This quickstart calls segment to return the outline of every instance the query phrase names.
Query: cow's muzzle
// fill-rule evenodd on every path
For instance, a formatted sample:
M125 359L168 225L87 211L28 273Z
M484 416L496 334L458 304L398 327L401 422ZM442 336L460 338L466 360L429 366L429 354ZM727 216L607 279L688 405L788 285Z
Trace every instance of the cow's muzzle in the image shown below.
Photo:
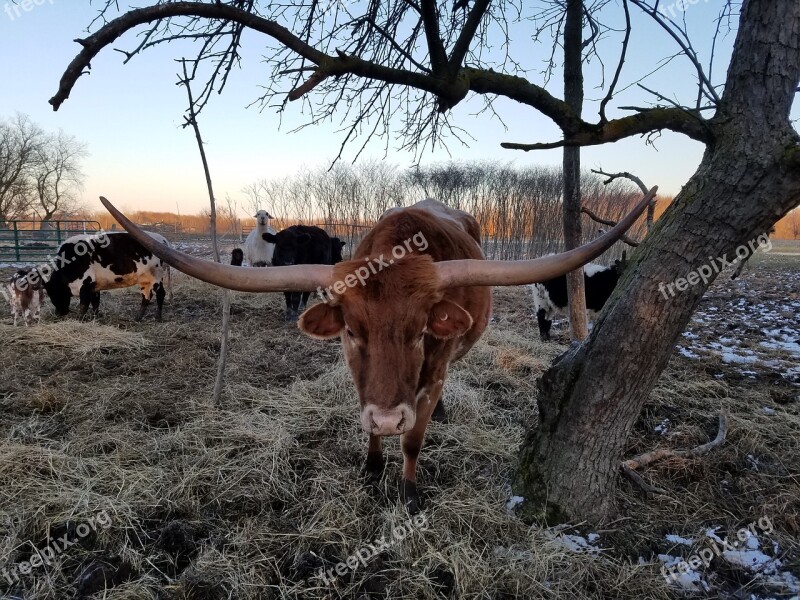
M390 409L386 409L373 405L368 405L362 410L361 417L362 428L368 433L379 436L384 436L399 435L411 430L414 426L415 422L415 412L405 403Z

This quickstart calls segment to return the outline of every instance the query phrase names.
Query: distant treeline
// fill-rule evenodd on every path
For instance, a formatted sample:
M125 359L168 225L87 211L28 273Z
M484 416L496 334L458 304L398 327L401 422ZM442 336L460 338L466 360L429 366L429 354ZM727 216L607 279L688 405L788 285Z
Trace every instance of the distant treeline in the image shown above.
M299 223L319 225L354 244L386 209L398 206L407 206L429 196L475 215L482 227L486 252L491 258L522 258L560 251L563 246L561 196L561 173L559 169L539 166L523 167L495 162L454 162L404 170L383 162L368 162L353 166L339 163L332 168L303 169L290 176L257 181L243 189L245 200L240 203L228 200L218 207L219 231L232 241L244 235L254 225L250 215L264 208L276 218L272 225L278 229ZM620 179L604 186L604 178L588 172L583 175L583 205L596 215L615 222L641 198L641 192L630 182ZM131 215L138 222L159 228L167 235L195 235L208 233L208 215L180 215L142 211ZM584 241L592 239L608 228L582 215ZM643 219L628 234L639 241L646 233ZM656 219L663 211L672 198L660 198L656 208ZM107 229L112 220L105 212L95 215ZM608 261L621 255L620 244L605 256Z
M321 225L336 234L355 240L389 208L409 205L430 196L474 215L482 227L486 253L493 258L523 258L561 250L563 245L561 197L561 170L545 167L523 167L491 162L448 163L405 170L379 162L371 162L355 166L337 165L332 169L306 170L285 178L258 181L245 190L250 208L263 207L276 217L278 227L300 222ZM615 222L630 209L641 196L641 192L632 184L624 180L617 180L606 186L597 175L586 173L583 187L584 205L597 215ZM589 240L597 236L602 227L583 215L584 239ZM631 237L640 238L645 234L643 222L632 230Z

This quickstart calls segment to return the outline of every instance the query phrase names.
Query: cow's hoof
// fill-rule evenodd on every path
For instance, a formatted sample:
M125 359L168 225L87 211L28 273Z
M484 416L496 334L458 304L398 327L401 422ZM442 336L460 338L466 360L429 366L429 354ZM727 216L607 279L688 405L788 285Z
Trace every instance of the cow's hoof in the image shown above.
M362 475L364 476L366 484L373 486L378 486L384 471L385 464L382 452L368 452L365 464L362 469Z
M400 496L402 502L408 514L415 515L419 513L422 506L422 502L417 489L416 483L403 479L401 483Z
M163 322L163 319L161 315L156 315L155 318L156 322L160 322L159 323Z
M444 407L443 401L440 399L435 408L432 414L431 419L434 421L442 423L448 423L449 421L446 411Z

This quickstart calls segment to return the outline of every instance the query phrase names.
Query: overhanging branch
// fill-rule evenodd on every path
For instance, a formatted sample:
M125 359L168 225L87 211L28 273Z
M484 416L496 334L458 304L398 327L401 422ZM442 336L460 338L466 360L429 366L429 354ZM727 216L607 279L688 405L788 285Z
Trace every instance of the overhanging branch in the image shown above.
M712 141L712 132L706 120L696 113L683 108L669 108L659 107L642 111L637 114L617 119L600 124L593 124L582 122L574 133L557 142L525 144L508 142L500 144L503 148L527 151L565 147L598 145L618 141L625 138L649 133L665 129L681 133L706 144Z
M470 91L480 94L504 96L534 108L552 120L566 135L563 141L540 144L502 144L507 148L529 150L602 144L633 136L666 129L678 132L705 143L711 142L712 134L707 121L697 112L682 108L658 107L641 111L634 115L596 124L585 122L562 100L521 77L499 73L487 69L459 68L445 76L383 65L350 54L340 53L333 56L319 50L276 22L231 5L216 3L178 1L132 10L105 24L97 31L79 42L82 48L63 74L57 92L50 101L56 111L68 97L79 77L91 67L91 62L100 51L137 26L175 17L188 17L231 22L265 34L312 65L313 75L290 93L290 99L300 98L330 77L351 75L389 84L415 88L432 94L438 98L441 111L457 105ZM476 0L456 49L452 57L456 59L467 47L481 16L485 16L488 0ZM431 16L431 2L424 2L419 8Z

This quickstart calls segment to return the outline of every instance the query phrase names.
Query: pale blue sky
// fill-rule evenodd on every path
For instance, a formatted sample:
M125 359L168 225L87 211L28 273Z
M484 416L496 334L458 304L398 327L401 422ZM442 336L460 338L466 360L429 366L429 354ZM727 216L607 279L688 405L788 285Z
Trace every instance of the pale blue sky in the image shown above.
M46 102L55 92L63 70L80 48L71 40L81 36L97 10L87 3L70 0L47 0L12 19L14 8L7 0L0 0L0 54L3 58L4 81L0 89L0 119L21 111L48 130L61 128L87 143L91 156L86 162L85 200L90 207L99 208L98 195L107 196L124 208L197 212L208 203L194 136L180 127L186 104L185 91L176 85L180 48L168 45L151 50L122 66L123 54L106 49L95 59L91 75L82 77L57 113ZM241 188L256 179L291 174L300 167L326 164L337 154L342 138L337 125L328 124L289 134L290 130L304 122L301 103L291 105L280 128L277 114L245 107L256 98L267 69L260 61L261 35L254 34L245 38L243 68L234 74L223 96L215 96L200 118L218 197L242 197ZM452 139L449 146L454 159L514 160L517 164L560 164L560 150L525 154L500 148L502 141L528 142L557 140L560 134L550 122L531 109L506 100L496 104L509 129L487 115L475 116L483 102L475 98L457 106L453 116L454 123L470 131L477 141L466 147ZM659 184L663 192L677 193L701 159L702 145L675 134L664 133L653 148L638 138L583 151L583 166L634 171L650 185ZM627 74L623 76L623 86L654 67L658 59L675 51L670 39L646 20L638 17ZM692 68L685 59L677 58L665 70L648 80L649 86L691 102L695 88ZM702 56L706 56L711 25L721 2L708 0L689 7L686 16ZM602 46L609 78L615 65L619 43L616 38ZM633 88L611 105L646 104L650 98ZM591 88L600 81L597 61L587 67L587 100L600 94ZM392 151L386 160L403 167L413 164L411 153ZM362 157L383 158L383 140L375 140ZM423 154L422 163L449 160L443 149ZM550 49L530 44L534 65L539 65ZM722 44L720 77L727 63L730 38ZM136 41L130 33L114 47L130 49ZM548 89L560 96L561 80L557 73ZM530 25L520 24L512 31L524 40ZM596 120L596 105L587 104L586 119ZM354 144L344 156L352 158L357 148ZM609 116L628 114L610 109Z

